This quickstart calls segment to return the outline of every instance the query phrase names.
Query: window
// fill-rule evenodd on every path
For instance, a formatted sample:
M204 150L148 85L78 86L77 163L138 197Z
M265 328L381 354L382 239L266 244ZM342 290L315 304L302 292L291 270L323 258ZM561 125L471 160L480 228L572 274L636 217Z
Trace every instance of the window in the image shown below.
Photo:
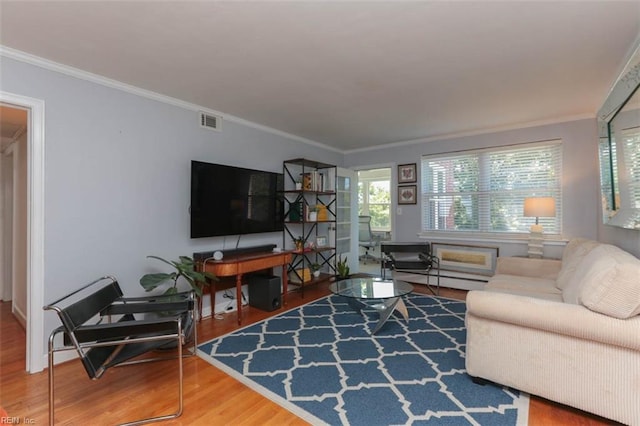
M390 190L391 168L382 168L384 169L363 170L358 172L358 195L359 215L366 215L371 216L371 227L373 231L378 231L391 232L391 194Z
M524 198L531 196L550 196L556 199L556 216L552 218L539 218L539 223L543 225L546 233L561 234L561 173L562 153L560 140L546 142L422 157L422 231L454 231L492 233L507 233L528 232L536 218L523 217Z

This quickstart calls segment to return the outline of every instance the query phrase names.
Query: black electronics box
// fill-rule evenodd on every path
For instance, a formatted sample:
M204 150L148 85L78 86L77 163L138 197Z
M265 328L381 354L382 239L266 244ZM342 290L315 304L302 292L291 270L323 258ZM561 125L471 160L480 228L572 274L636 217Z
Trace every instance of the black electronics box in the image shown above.
M250 306L269 312L279 309L282 305L281 286L281 278L277 276L267 275L249 275L246 280L248 285L249 303Z

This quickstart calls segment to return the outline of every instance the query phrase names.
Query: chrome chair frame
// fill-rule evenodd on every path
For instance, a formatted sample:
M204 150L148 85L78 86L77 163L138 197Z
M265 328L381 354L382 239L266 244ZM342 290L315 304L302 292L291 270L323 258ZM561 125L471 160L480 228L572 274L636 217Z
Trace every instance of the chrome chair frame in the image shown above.
M386 268L390 268L392 271L422 275L427 277L427 288L434 296L439 296L440 284L440 259L430 253L430 244L426 243L384 243L381 247L382 256L381 263L381 276L385 279L386 272ZM410 261L406 262L397 258L393 253L403 253L416 254L417 260ZM436 278L435 291L431 284L430 279L435 269Z
M95 380L100 378L108 368L145 362L170 359L176 359L178 364L178 407L176 411L169 414L127 422L123 425L134 425L172 419L180 416L183 411L183 348L191 332L193 332L193 351L189 356L194 355L197 344L197 337L195 323L195 300L193 292L180 293L171 295L133 298L125 298L116 279L108 276L98 279L44 307L57 313L63 325L53 330L49 337L48 346L49 412L49 422L52 426L55 421L55 394L54 355L58 352L76 350L90 379ZM140 356L168 344L176 344L177 356L136 359ZM151 312L168 312L172 315L149 319L136 319L134 314L144 314ZM114 316L119 316L118 321L112 322ZM100 284L104 284L100 289L93 291ZM92 322L97 316L97 322Z

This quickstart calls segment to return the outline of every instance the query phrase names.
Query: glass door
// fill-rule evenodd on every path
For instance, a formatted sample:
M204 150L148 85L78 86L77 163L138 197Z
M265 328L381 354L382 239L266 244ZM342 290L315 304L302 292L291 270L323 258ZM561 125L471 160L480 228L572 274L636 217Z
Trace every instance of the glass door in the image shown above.
M358 273L358 254L357 225L358 221L357 190L357 180L355 171L339 168L337 170L336 201L337 201L336 214L336 232L329 235L335 235L336 240L335 244L337 257L347 258L351 273Z

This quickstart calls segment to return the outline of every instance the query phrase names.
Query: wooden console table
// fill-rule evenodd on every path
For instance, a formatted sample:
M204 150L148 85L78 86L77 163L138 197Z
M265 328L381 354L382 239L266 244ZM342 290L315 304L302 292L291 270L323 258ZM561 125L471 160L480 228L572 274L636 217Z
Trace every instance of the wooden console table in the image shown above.
M199 262L197 266L198 270L212 273L219 277L225 277L236 276L236 292L238 325L240 325L242 320L242 278L245 273L255 272L280 266L282 267L282 301L283 307L286 303L286 298L288 283L287 268L292 259L292 255L290 251L284 251L280 252L268 252L250 253L228 256L219 261L212 258ZM215 304L215 282L211 282L211 288L210 292L212 315L214 314Z

